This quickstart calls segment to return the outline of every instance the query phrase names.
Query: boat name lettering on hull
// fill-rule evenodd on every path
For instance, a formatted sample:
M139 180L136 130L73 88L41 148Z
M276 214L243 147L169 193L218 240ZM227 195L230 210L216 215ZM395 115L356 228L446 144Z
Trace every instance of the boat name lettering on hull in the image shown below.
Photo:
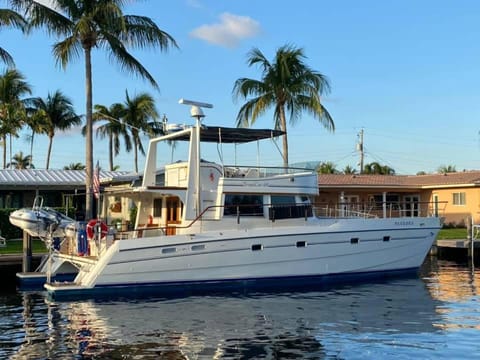
M397 221L396 220L395 225L404 226L414 225L414 222L410 220L411 221Z

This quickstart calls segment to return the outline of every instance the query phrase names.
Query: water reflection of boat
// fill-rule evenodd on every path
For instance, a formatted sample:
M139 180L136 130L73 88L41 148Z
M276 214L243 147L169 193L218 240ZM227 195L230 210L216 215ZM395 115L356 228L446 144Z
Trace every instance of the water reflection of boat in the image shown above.
M329 351L329 336L333 333L355 337L366 333L370 334L392 332L403 334L424 334L436 331L434 325L439 319L435 310L437 302L431 298L422 281L415 278L353 286L346 286L324 291L277 293L250 293L227 296L210 296L163 299L153 298L144 300L104 302L91 301L48 303L50 357L56 357L81 355L89 357L120 358L122 354L128 354L132 358L154 355L158 358L188 359L201 358L216 359L225 358L316 358L324 358ZM19 354L26 357L39 351L37 347L41 345L26 341Z

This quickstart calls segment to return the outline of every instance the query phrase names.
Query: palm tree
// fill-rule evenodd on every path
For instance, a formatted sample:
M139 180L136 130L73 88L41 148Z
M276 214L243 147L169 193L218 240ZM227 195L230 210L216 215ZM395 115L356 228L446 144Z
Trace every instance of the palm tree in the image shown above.
M20 151L12 157L12 161L8 164L7 163L7 168L22 169L34 168L34 167L31 161L31 156L29 155L24 155L22 151Z
M25 101L27 105L25 121L25 125L30 128L31 134L26 136L27 140L30 144L30 154L31 160L33 163L33 151L35 135L37 134L41 134L46 132L46 122L45 117L42 111L38 111L34 108L31 107L33 98L31 99L26 99Z
M156 132L157 128L152 125L156 122L149 120L154 120L159 117L155 107L155 102L152 96L146 93L141 93L131 98L130 97L127 90L126 92L126 99L124 103L124 120L130 130L131 136L133 143L135 172L138 172L138 150L145 156L145 152L141 140L141 133L143 132L153 136Z
M86 96L86 217L92 217L93 151L92 126L93 119L92 100L92 73L91 54L93 49L107 49L111 59L117 60L122 70L126 70L148 80L158 90L158 85L153 77L139 61L126 49L154 47L164 51L171 47L177 47L175 40L167 33L163 31L149 17L123 14L122 7L128 3L124 0L56 0L54 9L32 0L9 0L15 9L24 9L29 16L30 24L34 27L45 26L48 32L64 39L54 44L53 51L54 56L58 63L64 68L83 52L85 62Z
M49 93L46 99L38 97L31 100L31 103L37 112L38 116L43 117L43 126L42 131L49 137L49 144L47 152L46 169L49 169L49 165L50 161L53 139L57 130L65 131L72 128L73 126L81 124L81 117L75 113L72 101L59 90L52 94Z
M377 162L371 162L373 163L365 164L363 173L366 174L388 175L394 175L396 171L392 168L386 165L382 165Z
M0 76L0 139L3 145L3 168L6 168L7 140L7 134L10 138L10 146L11 144L11 136L17 136L18 131L22 126L22 121L24 121L26 117L25 110L25 101L21 97L27 94L31 94L31 86L25 81L25 77L18 70L12 69L6 69Z
M345 167L342 172L345 174L351 175L356 174L357 170L353 167L349 165L345 166Z
M248 53L248 66L259 65L263 71L261 80L242 78L236 80L233 90L233 95L236 99L241 98L246 100L253 95L241 108L237 116L237 126L241 127L251 126L259 116L263 115L269 108L274 107L274 118L275 128L285 132L283 139L283 159L284 167L288 167L288 148L286 110L290 116L290 124L294 125L303 111L308 112L316 118L329 130L334 130L334 123L332 118L321 102L320 95L330 92L330 86L326 77L308 67L303 61L305 57L303 50L289 45L285 45L277 50L273 63L269 62L260 50L255 48Z
M453 165L441 165L437 170L438 173L443 174L449 173L456 172L456 167Z
M25 19L21 15L14 11L10 9L0 9L0 27L7 26L17 28L23 31L26 29L27 23ZM13 58L4 48L0 47L0 58L5 64L11 68L15 66Z
M322 162L316 169L319 174L334 174L338 173L337 168L336 170L336 165L332 162L326 161L328 162Z
M128 130L123 121L121 120L125 114L125 109L122 103L115 103L108 108L103 105L95 104L95 111L93 114L94 121L107 121L106 123L98 127L95 134L102 139L108 136L109 146L109 159L110 171L113 171L115 167L113 162L114 156L118 155L120 151L120 138L123 138L127 152L131 151L131 142Z
M77 162L78 163L71 163L68 165L63 167L64 170L83 170L85 169L85 165L82 164Z

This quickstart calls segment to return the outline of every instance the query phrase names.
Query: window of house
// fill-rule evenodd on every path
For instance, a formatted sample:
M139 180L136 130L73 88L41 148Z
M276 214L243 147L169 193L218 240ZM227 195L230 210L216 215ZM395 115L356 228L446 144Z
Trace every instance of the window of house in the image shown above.
M398 209L400 208L400 196L397 194L387 194L386 197L386 206L387 208ZM376 210L384 208L383 207L383 195L379 194L381 195L373 195L373 197L371 197L371 201L372 205L374 205Z
M453 193L453 205L466 205L466 193L464 192L456 192L458 193Z

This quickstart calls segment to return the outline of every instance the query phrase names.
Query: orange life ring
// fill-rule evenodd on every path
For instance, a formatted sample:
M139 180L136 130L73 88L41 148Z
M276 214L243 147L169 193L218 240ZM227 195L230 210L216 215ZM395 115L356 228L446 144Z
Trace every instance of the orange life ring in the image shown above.
M108 228L107 224L98 219L92 219L87 223L86 228L87 238L90 240L94 238L95 236L95 228L96 226L100 226L100 235L102 239L106 236L108 232Z

